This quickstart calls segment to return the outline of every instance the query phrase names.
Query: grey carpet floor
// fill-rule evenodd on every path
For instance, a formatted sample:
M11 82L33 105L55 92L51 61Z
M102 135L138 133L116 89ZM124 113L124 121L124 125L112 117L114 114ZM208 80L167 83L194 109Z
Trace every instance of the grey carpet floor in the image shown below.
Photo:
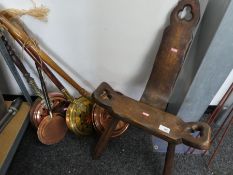
M151 142L151 137L147 134L138 128L130 127L124 135L118 139L112 140L103 156L98 160L92 160L91 156L91 152L96 141L95 137L89 137L79 138L75 135L71 133L68 133L63 141L55 145L49 146L43 145L38 141L35 130L30 126L29 126L15 155L11 165L8 170L7 175L68 175L72 174L83 175L152 175L160 175L162 172L165 154L154 152ZM233 133L233 129L231 129L218 155L214 161L210 169L206 168L206 163L209 156L202 157L199 155L189 155L177 154L175 160L174 175L233 175L233 148L232 143Z

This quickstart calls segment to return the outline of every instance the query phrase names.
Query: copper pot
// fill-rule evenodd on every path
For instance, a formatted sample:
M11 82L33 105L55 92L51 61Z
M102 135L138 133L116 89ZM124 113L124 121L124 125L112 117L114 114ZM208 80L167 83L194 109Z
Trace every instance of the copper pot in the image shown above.
M30 120L32 124L35 128L38 128L39 125L45 116L49 115L48 109L47 109L46 105L42 99L38 98L39 99L36 99L32 106L30 110ZM52 103L52 108L57 108L55 107L59 105L59 103L64 102L66 101L65 97L60 93L54 92L48 94L50 99Z
M92 119L93 125L95 129L98 133L102 134L107 127L110 123L112 117L111 116L105 109L96 104L93 106L92 115ZM122 121L119 121L114 131L113 132L111 137L114 138L119 136L123 134L127 129L129 125L129 124Z

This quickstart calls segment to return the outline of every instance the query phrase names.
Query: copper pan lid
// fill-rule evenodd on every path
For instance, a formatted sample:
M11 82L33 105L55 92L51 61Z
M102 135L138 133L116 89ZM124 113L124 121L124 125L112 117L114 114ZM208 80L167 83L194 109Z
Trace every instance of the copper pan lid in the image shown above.
M110 121L111 117L105 109L96 104L93 106L92 115L92 119L93 125L95 129L98 133L102 134L109 124L111 120ZM114 131L113 132L111 137L114 138L119 136L123 134L127 129L129 125L129 124L122 121L119 121Z
M38 127L40 123L43 119L45 117L50 114L49 113L48 110L43 100L39 98L37 98L34 102L32 106L31 105L30 114L30 120L33 126L36 128ZM56 108L61 102L65 102L66 100L64 96L60 93L54 92L53 93L49 93L49 98L52 103L52 109Z
M39 125L38 128L37 132L38 138L39 139L41 143L48 145L54 144L60 142L64 137L67 131L67 128L66 123L64 118L57 114L53 114L53 115L52 119L49 115L45 117L44 118Z

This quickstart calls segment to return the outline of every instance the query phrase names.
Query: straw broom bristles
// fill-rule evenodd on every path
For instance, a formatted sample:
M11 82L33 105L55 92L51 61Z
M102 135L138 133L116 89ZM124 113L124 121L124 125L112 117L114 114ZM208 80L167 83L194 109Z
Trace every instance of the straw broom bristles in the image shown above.
M14 19L22 16L27 15L31 16L39 20L47 20L47 18L49 10L47 7L45 7L41 6L43 7L38 7L31 9L27 10L21 9L22 10L16 9L10 8L12 9L7 9L0 11L0 15L1 13L5 14L12 19Z

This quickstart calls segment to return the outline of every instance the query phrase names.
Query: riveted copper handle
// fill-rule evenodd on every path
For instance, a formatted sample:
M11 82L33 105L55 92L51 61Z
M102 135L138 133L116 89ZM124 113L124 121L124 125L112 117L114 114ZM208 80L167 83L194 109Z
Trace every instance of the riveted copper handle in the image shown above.
M183 143L189 146L191 146L198 149L209 149L210 145L210 143L211 129L209 125L203 122L190 122L185 124L187 124L187 125L185 129L186 132L184 133L182 141L183 141ZM198 137L194 137L196 136L191 133L195 133L195 132L199 133L200 136Z

